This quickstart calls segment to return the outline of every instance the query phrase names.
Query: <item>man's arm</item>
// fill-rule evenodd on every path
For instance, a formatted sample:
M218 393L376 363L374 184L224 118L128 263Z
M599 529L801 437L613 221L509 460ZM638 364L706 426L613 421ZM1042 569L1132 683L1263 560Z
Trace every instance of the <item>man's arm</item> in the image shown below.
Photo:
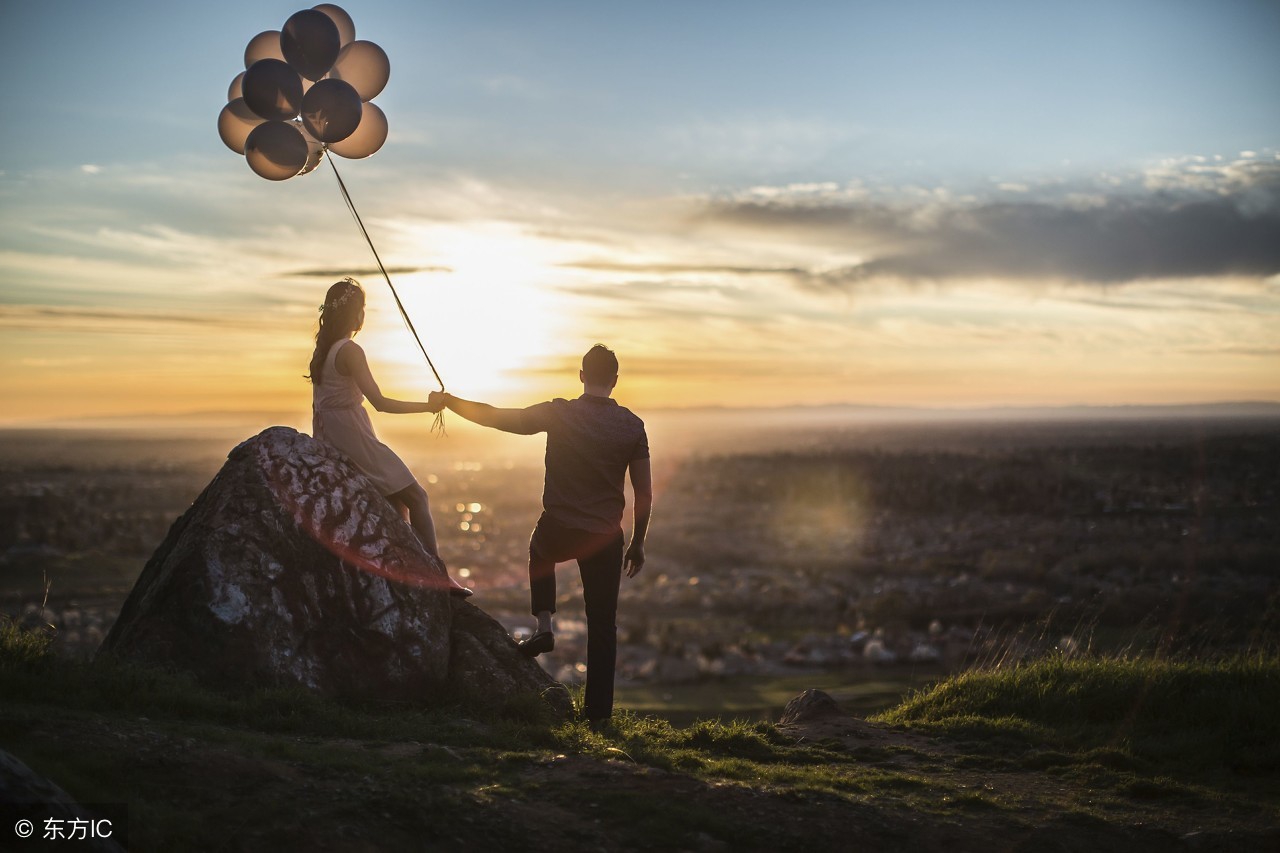
M633 515L634 513L633 534L624 559L624 567L628 577L633 577L641 571L645 562L644 543L650 520L653 501L651 463L649 457L632 461L629 466L630 477L634 496Z
M487 404L463 399L444 392L431 392L431 401L441 400L446 407L473 423L511 433L525 435L533 434L540 431L526 415L526 409L511 409L497 408Z

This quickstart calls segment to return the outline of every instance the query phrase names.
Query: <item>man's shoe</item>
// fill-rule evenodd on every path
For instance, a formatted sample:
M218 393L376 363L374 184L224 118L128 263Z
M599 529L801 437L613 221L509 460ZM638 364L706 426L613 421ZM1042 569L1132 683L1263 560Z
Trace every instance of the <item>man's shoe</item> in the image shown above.
M537 631L533 635L517 644L518 649L526 656L532 658L554 649L554 635L549 631Z
M473 595L473 591L469 588L461 586L454 587L450 587L449 592L450 595L461 599L469 598Z

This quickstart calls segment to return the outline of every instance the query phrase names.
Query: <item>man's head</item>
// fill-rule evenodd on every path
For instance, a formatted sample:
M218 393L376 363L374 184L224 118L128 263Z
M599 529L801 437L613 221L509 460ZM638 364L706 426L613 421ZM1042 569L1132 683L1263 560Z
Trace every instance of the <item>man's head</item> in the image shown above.
M596 344L583 356L580 378L584 385L611 389L615 386L618 376L618 361L614 352L601 344Z

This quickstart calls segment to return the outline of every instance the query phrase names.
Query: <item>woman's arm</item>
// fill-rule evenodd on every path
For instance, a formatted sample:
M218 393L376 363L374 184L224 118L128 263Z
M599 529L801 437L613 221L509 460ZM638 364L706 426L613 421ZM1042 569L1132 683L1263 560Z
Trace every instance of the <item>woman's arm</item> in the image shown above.
M342 347L339 351L335 360L335 365L341 374L352 377L370 404L379 412L400 414L417 413L432 413L440 411L439 407L427 402L411 401L403 401L383 395L369 368L365 354L359 345L353 342Z

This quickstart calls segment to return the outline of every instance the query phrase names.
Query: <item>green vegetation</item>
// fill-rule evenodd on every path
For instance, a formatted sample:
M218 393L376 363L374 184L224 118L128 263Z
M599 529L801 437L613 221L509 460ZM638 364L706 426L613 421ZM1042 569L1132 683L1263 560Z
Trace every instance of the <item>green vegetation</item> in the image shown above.
M848 712L863 715L886 709L896 704L906 690L922 687L935 681L937 676L907 666L872 676L853 677L847 671L809 672L770 677L740 676L673 684L644 684L618 687L618 702L642 715L650 714L682 724L692 723L704 716L709 707L726 716L755 720L776 719L789 700L807 689L819 689L829 694Z
M1241 773L1277 773L1280 763L1280 655L1254 655L1211 661L1128 658L1076 659L1049 658L1010 668L968 671L909 698L874 720L952 735L1007 739L1025 745L1046 744L1062 751L1118 750L1137 761L1190 773L1225 770Z
M535 696L495 709L332 702L298 690L261 690L234 696L209 691L182 675L111 660L73 661L49 653L48 638L0 621L0 744L86 802L129 802L132 850L191 849L218 837L224 849L311 848L330 842L393 849L517 846L536 850L548 821L556 823L558 845L632 848L827 849L835 836L870 846L931 846L937 832L960 833L959 850L1063 820L1084 847L1115 845L1138 824L1164 832L1228 831L1246 843L1280 821L1280 714L1280 659L1272 655L1208 662L1139 659L1045 660L1008 669L964 673L918 693L870 723L851 719L793 730L763 721L699 720L686 726L624 710L601 732L578 720L553 720Z
M32 669L46 662L52 657L50 648L52 641L52 633L47 631L26 631L10 619L0 619L0 672L8 673Z

